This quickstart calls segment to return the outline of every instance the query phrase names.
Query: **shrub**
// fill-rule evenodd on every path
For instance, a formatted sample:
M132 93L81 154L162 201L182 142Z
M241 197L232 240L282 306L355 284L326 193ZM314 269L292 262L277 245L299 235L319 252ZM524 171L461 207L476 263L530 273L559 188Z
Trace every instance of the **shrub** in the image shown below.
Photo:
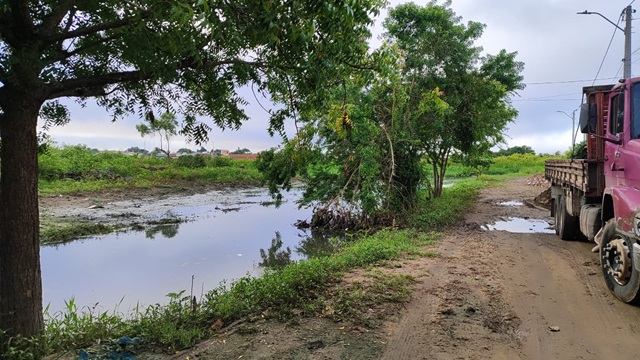
M197 168L201 168L206 166L206 162L204 157L200 155L194 155L192 156L181 156L176 159L176 165L180 167L193 168L191 169Z

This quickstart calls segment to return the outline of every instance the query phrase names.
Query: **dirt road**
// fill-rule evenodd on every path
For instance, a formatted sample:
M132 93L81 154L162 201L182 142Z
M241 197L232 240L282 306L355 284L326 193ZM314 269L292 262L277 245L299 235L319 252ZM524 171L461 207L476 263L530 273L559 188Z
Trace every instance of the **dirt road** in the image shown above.
M508 183L505 187L482 190L480 199L459 230L447 235L438 245L438 251L443 255L421 270L424 274L400 321L388 323L386 329L389 339L381 359L640 359L639 341L640 309L617 301L609 293L600 274L598 255L590 252L593 244L561 241L555 234L529 233L518 234L501 231L484 231L480 226L508 217L551 220L547 211L529 206L501 206L500 202L516 200L527 202L540 193L540 188L526 185L524 179Z

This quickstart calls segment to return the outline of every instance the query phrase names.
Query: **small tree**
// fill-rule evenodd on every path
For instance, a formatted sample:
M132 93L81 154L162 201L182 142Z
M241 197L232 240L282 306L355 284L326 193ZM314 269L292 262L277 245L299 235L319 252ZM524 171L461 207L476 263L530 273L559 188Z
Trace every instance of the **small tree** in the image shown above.
M146 120L147 124L143 123L136 125L136 128L142 137L149 135L160 135L160 150L170 158L170 139L177 134L178 122L174 113L166 112L161 115L160 119L154 119L152 115L147 115ZM166 143L166 151L163 146L163 138Z
M177 150L177 153L182 154L190 154L194 153L194 151L188 148L181 148Z
M231 152L231 154L251 154L251 151L249 149L245 148L240 149L238 146L237 150Z
M131 147L126 150L126 151L130 153L141 154L148 154L149 152L148 150L139 148L140 147Z

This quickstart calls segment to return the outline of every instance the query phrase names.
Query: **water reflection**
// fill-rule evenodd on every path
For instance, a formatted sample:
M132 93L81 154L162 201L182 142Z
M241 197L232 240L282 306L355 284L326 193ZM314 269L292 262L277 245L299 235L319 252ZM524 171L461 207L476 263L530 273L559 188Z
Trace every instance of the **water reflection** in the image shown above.
M260 256L262 260L259 264L259 266L276 269L281 268L292 262L291 257L291 249L288 247L282 250L283 242L280 233L276 231L276 237L272 241L270 246L267 251L260 249Z
M301 259L327 256L338 249L344 239L320 232L302 231L292 225L298 220L311 218L311 209L299 209L293 200L301 195L299 191L289 195L289 201L284 201L279 208L264 205L271 199L265 190L233 192L233 199L227 194L226 201L214 201L219 197L219 193L210 193L210 202L196 206L172 205L171 217L190 220L182 223L163 224L97 237L60 245L41 247L44 305L50 304L51 313L64 309L64 301L74 297L79 309L97 304L100 311L113 310L120 303L119 311L126 313L138 304L142 306L168 302L166 294L191 288L193 276L194 288L204 292L217 287L223 280L229 282L247 275L260 277L266 268L276 268ZM193 201L190 197L182 197L183 205ZM233 211L223 211L231 208L240 208ZM199 194L201 199L208 194Z
M64 309L64 301L73 297L80 308L98 303L101 310L112 310L124 298L119 309L125 313L139 302L141 306L167 302L166 294L191 288L191 277L195 275L195 288L205 291L216 287L224 280L231 281L247 275L260 276L264 270L260 263L270 264L287 257L292 261L297 261L308 256L294 249L301 245L301 231L291 225L298 220L311 217L311 209L299 209L292 199L299 197L301 192L295 192L278 208L260 205L271 200L265 190L237 191L221 195L217 193L199 194L199 199L208 197L211 201L199 206L173 205L170 210L175 217L190 220L184 223L159 225L154 227L96 237L57 246L41 246L44 305L50 304L52 312ZM181 197L182 204L188 204L193 201L188 197ZM238 211L225 212L221 209L240 207ZM265 261L258 249L264 249Z
M148 227L144 230L146 239L155 239L155 238L159 232L163 237L168 238L173 238L178 234L179 223L174 223L172 224L164 224Z
M343 238L329 233L318 231L311 231L310 235L306 233L302 236L298 246L296 248L296 252L308 258L317 258L324 257L336 252L343 240Z

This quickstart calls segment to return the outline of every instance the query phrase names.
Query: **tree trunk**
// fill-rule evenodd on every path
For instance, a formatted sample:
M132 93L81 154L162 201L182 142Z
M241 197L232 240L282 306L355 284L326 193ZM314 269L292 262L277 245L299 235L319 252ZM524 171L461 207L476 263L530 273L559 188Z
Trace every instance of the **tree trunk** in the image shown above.
M9 100L1 102L4 113L0 118L0 132L2 139L0 155L1 162L0 177L0 329L4 331L6 336L12 337L19 335L30 337L42 334L44 327L43 322L42 291L40 261L39 230L37 139L37 118L42 101L13 93Z

